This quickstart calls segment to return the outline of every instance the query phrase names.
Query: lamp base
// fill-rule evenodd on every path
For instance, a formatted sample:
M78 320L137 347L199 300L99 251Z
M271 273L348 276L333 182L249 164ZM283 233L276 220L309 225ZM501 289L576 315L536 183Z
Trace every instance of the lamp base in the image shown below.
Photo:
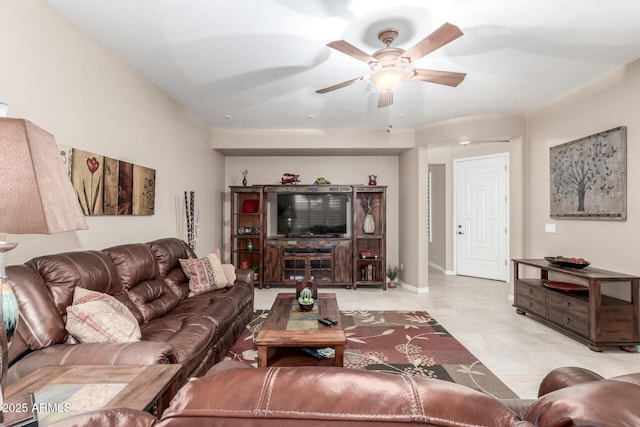
M8 427L38 427L38 421L37 412L34 410L35 406L34 394L30 393L24 393L4 399L3 406L4 411L2 412L3 420L2 425Z

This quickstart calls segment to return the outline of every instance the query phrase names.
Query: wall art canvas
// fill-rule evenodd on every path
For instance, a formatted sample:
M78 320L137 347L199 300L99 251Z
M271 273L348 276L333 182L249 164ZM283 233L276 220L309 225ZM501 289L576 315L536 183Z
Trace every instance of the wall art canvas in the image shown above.
M82 209L85 215L153 215L155 206L155 170L82 150L65 146L59 146L61 154L65 163Z
M551 190L550 217L560 219L577 219L626 220L627 190L627 180L626 125L555 146L550 148L550 180Z

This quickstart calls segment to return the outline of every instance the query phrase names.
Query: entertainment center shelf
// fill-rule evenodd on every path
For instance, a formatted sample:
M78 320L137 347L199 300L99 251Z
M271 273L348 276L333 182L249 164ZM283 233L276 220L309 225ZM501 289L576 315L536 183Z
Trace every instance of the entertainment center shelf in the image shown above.
M256 271L255 282L260 288L274 286L295 286L297 281L314 282L320 286L337 285L355 289L359 286L376 286L386 290L386 186L342 185L325 184L321 185L271 185L231 186L231 262L238 267L244 262Z

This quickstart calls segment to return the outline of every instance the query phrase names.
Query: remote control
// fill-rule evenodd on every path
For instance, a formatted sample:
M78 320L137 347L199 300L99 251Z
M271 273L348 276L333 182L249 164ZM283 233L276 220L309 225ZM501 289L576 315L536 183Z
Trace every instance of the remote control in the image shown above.
M316 351L312 349L308 348L302 348L302 352L310 356L316 358L314 359L320 360L324 358L323 356Z
M337 324L337 321L329 317L324 317L324 319L330 322L334 325Z
M333 324L332 322L324 318L318 318L318 322L319 322L327 326L332 326Z

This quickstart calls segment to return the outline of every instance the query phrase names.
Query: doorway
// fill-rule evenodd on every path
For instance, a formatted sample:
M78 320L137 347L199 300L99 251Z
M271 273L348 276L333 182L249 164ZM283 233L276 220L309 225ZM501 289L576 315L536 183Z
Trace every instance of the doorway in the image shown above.
M454 256L456 274L460 275L506 281L508 276L509 243L508 210L508 153L454 160Z

